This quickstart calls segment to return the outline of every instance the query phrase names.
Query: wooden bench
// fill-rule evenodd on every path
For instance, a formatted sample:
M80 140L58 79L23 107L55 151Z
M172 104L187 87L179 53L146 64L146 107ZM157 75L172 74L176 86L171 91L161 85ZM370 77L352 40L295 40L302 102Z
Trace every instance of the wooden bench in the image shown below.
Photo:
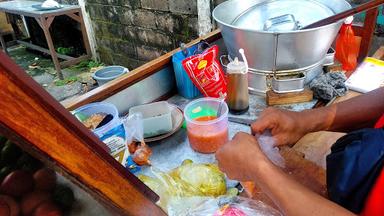
M13 31L1 31L0 29L0 40L1 46L3 51L8 54L7 48L7 44L4 37L7 36L11 36L13 41L17 40L16 39L15 35Z

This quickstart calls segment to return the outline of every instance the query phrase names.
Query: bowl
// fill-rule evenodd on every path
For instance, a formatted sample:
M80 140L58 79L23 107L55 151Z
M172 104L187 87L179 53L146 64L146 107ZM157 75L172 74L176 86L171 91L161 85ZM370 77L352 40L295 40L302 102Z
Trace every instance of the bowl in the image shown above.
M97 82L100 85L102 85L130 71L126 68L121 66L108 66L96 71L92 76Z
M220 147L228 141L228 108L227 104L220 99L216 98L211 98L207 97L205 98L201 98L188 103L184 110L184 116L186 121L187 127L187 133L190 145L191 145L192 149L201 153L213 153L217 151ZM220 103L222 103L222 107L221 112L217 116L217 111L219 107Z

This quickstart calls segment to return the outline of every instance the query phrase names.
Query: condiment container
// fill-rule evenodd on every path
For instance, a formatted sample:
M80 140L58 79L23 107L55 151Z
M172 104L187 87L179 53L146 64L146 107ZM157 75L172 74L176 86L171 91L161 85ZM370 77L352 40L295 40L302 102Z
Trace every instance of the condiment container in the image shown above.
M190 145L196 151L203 153L213 153L216 151L224 144L228 141L228 107L225 102L222 104L221 113L217 114L217 111L222 100L217 98L211 98L208 97L195 100L191 102L185 107L184 112L184 116L186 120L187 126L187 133Z
M102 113L106 115L111 114L114 118L109 122L103 126L93 130L93 131L96 135L100 137L104 135L106 133L122 123L119 117L119 114L117 109L115 105L109 103L99 102L94 102L96 103L91 103L83 106L73 111L73 115L77 116L80 115L88 117L94 114L101 113Z
M172 123L171 108L167 101L158 102L142 105L136 106L129 109L129 115L137 113L141 113L143 117L144 138L151 137L167 133L171 131L173 127Z
M96 102L85 105L77 109L72 112L81 122L86 118L94 114L101 113L107 115L109 114L113 116L111 120L103 126L92 130L100 139L107 146L102 146L105 150L109 152L111 156L121 163L123 165L125 165L126 160L129 155L126 145L126 136L124 126L121 120L120 120L118 111L115 105L109 103L101 102Z
M246 58L244 54L244 50L240 49L239 51L244 61L245 62L239 61L236 56L234 60L227 65L227 90L228 94L227 98L227 102L230 112L234 114L240 114L246 112L249 108L249 104L248 81L248 66Z

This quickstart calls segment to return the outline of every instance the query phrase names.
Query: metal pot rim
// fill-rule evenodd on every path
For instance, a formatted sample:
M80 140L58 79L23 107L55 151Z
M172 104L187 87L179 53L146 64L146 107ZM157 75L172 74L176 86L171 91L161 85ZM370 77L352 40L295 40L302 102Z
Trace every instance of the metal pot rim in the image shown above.
M280 74L289 74L303 72L310 71L310 70L319 66L324 62L324 59L322 59L322 60L316 63L309 66L296 69L283 70L279 70L275 72L277 73ZM249 73L260 74L264 74L262 75L268 74L273 75L274 73L273 71L261 70L256 69L252 68L249 68Z
M344 22L345 21L341 20L337 22L315 28L306 29L302 30L293 30L281 32L277 32L269 31L258 30L243 28L227 23L225 23L218 19L215 15L218 8L223 7L233 1L237 1L235 0L230 0L222 3L215 7L213 11L212 12L212 16L216 22L220 23L222 25L235 29L249 32L253 32L265 34L279 35L280 34L291 34L307 32L318 30L332 26L337 25L340 23ZM349 2L346 1L347 5L348 3L350 7L352 7Z

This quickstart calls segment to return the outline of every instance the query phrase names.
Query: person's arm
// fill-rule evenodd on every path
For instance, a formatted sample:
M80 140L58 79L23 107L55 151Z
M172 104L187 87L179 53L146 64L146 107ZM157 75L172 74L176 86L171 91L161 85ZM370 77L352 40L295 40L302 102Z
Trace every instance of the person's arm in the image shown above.
M375 123L384 113L384 87L383 87L370 92L330 106L316 109L303 111L303 114L307 115L308 121L312 121L315 123L311 129L313 131L328 130L338 132L346 132L367 127L373 127Z
M295 112L273 108L267 108L260 116L257 121L253 123L251 127L253 134L262 133L269 128L278 145L294 144L303 136L308 133L324 130L339 132L345 132L366 127L372 127L374 124L384 112L384 87L383 87L363 95L326 107L307 110L300 112Z
M250 181L254 182L261 188L263 192L267 194L280 209L284 215L300 216L347 215L353 215L351 212L311 191L300 184L296 182L269 161L261 151L255 137L241 132L236 134L232 140L220 148L215 155L220 169L231 179L235 179L241 181Z
M353 213L315 193L292 179L269 161L265 161L259 162L253 161L250 163L254 164L254 168L250 170L253 176L252 180L261 188L263 192L267 194L279 208L285 216L305 216L309 215L314 216L323 216L325 215L330 216L335 215L339 216L348 215L353 215Z

